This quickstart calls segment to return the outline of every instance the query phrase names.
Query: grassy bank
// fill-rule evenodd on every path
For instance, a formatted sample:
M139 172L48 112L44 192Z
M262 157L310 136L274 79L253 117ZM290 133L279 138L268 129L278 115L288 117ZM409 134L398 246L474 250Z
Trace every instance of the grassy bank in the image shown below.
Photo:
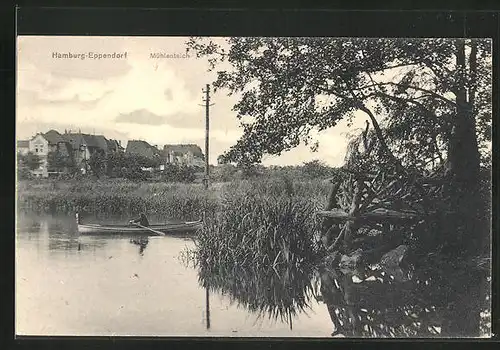
M181 218L187 216L199 217L203 211L213 212L225 198L242 199L250 195L265 199L276 198L291 198L307 200L314 204L323 203L329 185L320 181L295 181L284 178L266 178L255 180L242 180L231 182L212 184L207 192L201 184L163 183L140 183L124 180L104 180L100 181L82 180L26 180L18 182L17 191L18 206L44 212L70 213L78 210L91 213L108 214L135 214L144 210L151 213Z
M78 211L95 214L112 215L134 215L144 210L151 215L157 215L166 217L192 219L200 217L204 210L213 211L217 202L216 198L217 194L214 190L207 192L198 184L189 185L183 184L151 183L136 183L124 180L86 181L21 181L18 185L18 206L44 212L70 213Z

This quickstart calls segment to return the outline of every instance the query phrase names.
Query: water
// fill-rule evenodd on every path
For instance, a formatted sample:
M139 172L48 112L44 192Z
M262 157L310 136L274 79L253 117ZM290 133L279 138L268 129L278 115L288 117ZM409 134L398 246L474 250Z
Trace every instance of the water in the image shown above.
M209 316L207 321L207 304L206 291L200 284L197 271L179 259L186 247L192 247L193 243L190 238L164 237L149 237L147 243L138 240L131 242L132 237L116 236L79 236L73 217L42 215L31 213L19 213L17 221L16 260L16 334L20 335L159 336L272 336L329 337L332 332L332 323L325 304L312 298L308 311L291 317L291 323L259 315L257 311L250 311L229 295L224 295L212 287L209 293ZM106 219L111 223L118 220Z
M353 271L333 270L316 265L307 270L287 267L277 271L249 271L233 266L201 266L195 269L184 259L186 250L195 246L191 238L170 236L160 237L106 236L79 235L73 217L41 215L30 212L20 212L17 219L16 262L16 334L21 335L158 336L315 337L347 336L362 337L441 337L444 329L461 336L467 336L476 330L467 327L479 321L478 307L488 311L490 306L481 293L482 278L475 272L457 272L452 265L448 267L428 257L421 259L423 268L390 269L373 266ZM489 315L487 311L481 314L482 336L490 334ZM86 218L86 221L126 222L127 218ZM152 223L161 221L150 217Z

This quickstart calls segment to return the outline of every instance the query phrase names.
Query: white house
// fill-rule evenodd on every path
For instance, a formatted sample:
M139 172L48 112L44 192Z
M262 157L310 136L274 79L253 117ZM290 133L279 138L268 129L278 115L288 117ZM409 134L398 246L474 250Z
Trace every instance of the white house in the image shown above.
M179 145L164 145L164 157L165 163L175 164L179 164L191 166L204 167L204 156L199 146L192 144L181 144Z
M47 157L49 150L49 143L42 133L39 133L30 140L29 145L29 151L39 157L41 161L39 168L34 170L32 174L38 177L48 177Z
M33 171L33 175L40 177L49 177L48 161L47 160L49 152L54 151L64 152L66 154L71 155L72 151L71 146L56 130L51 130L46 133L39 133L32 138L29 142L29 152L30 152L40 157L41 162L39 168Z

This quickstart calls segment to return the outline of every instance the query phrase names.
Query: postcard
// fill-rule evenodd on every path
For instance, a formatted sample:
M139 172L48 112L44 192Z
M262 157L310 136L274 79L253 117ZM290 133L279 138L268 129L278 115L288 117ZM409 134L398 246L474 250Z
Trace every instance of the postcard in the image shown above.
M17 37L16 180L15 331L18 336L300 337L412 338L491 337L491 203L492 39L426 39L303 37L22 36Z

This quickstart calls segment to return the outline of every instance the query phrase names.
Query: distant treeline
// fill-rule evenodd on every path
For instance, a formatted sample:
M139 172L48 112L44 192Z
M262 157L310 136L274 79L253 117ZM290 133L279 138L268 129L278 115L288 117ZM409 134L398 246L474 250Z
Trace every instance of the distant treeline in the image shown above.
M250 165L241 165L237 166L232 164L225 164L211 167L211 174L210 178L214 181L221 182L225 182L237 179L248 179L273 176L284 177L295 179L302 179L306 180L311 179L325 179L337 174L337 168L331 167L318 160L313 160L296 166L272 166L266 167L260 164Z
M47 167L50 174L62 179L71 179L84 177L109 178L121 178L134 181L157 181L190 183L200 181L204 175L204 169L200 167L178 164L162 164L161 159L153 159L138 155L118 152L106 154L95 152L86 163L76 165L73 159L56 152L50 152L47 157ZM242 165L224 164L210 167L210 181L215 182L226 182L241 179L249 179L272 176L285 177L296 179L318 179L327 178L335 174L336 170L318 160L313 160L297 166L274 166L266 167L260 164L248 165ZM18 155L18 179L31 179L33 171L40 167L42 160L37 154L30 153L23 155ZM83 175L81 171L82 167L86 170Z

